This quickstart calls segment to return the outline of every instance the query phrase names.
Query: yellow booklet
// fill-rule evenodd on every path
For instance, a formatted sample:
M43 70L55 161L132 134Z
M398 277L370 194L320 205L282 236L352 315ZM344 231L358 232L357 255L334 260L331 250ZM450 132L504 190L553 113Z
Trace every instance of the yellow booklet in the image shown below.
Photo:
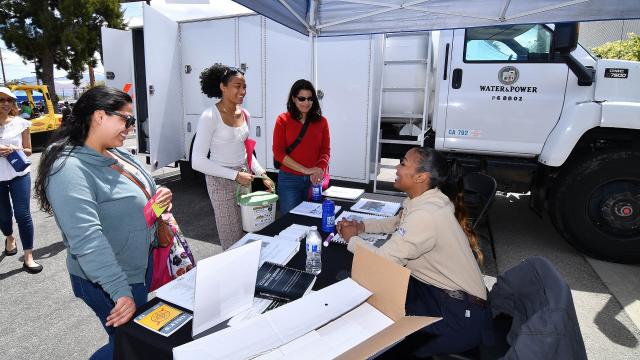
M171 306L163 302L160 302L134 318L134 322L135 322L148 329L164 336L169 336L180 328L192 319L192 315L187 312Z

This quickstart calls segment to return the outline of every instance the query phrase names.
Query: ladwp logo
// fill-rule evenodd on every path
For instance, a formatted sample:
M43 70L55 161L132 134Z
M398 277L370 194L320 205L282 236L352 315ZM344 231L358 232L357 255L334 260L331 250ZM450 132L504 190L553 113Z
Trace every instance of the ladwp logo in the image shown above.
M518 69L512 66L507 66L500 69L500 70L498 74L498 78L501 83L505 85L511 85L515 83L518 79L519 77L519 73Z

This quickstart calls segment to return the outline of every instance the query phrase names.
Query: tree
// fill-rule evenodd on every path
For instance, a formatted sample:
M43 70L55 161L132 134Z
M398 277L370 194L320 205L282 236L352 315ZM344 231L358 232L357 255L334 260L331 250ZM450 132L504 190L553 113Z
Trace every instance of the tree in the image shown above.
M101 49L100 27L105 26L122 29L124 25L123 14L118 0L0 0L0 35L9 49L28 61L35 62L37 75L48 88L54 101L58 100L55 90L53 71L54 67L68 71L67 77L78 87L86 64L94 68L97 64L94 54Z
M606 43L598 47L591 49L598 57L606 59L615 59L635 61L640 61L640 36L633 33L628 33L629 38L625 40L614 41Z

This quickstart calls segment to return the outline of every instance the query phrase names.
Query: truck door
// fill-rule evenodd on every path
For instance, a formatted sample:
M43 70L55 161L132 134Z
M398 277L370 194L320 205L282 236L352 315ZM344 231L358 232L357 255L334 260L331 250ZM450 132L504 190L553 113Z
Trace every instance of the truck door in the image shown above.
M101 30L102 42L102 56L105 72L105 82L107 86L116 88L124 91L133 97L135 103L134 84L134 77L133 48L132 35L130 30L120 30L103 27ZM137 116L134 105L134 116Z
M154 169L160 168L181 159L185 158L181 71L179 36L179 27L177 23L149 6L143 5L145 67L146 71L149 135L151 163Z
M444 148L456 151L532 156L539 154L548 135L561 116L569 68L551 53L552 31L543 25L525 25L514 25L456 30L454 32L449 72L446 78L448 92Z

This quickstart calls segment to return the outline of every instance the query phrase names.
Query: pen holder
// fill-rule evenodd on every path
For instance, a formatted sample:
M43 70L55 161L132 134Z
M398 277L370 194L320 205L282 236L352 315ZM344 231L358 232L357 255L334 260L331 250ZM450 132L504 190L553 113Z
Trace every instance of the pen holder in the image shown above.
M31 165L31 160L27 158L26 154L21 150L15 150L6 157L10 164L16 172L20 172L24 171L27 167Z

